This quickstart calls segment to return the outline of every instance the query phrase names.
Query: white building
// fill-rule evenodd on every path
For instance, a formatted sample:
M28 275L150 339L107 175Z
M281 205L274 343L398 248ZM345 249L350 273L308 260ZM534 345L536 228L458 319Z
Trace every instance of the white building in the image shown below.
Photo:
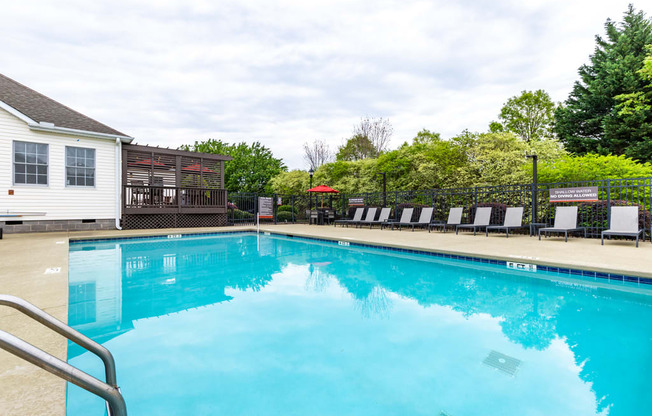
M121 192L120 171L121 147L123 143L130 143L133 138L81 114L27 87L0 74L0 226L6 233L17 232L115 228L120 216L120 198Z

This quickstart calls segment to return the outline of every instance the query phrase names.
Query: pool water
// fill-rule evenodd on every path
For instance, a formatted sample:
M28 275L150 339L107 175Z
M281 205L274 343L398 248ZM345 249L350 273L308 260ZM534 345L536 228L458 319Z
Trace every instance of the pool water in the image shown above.
M545 272L511 271L502 266L361 248L273 235L232 234L228 235L76 243L70 246L69 281L69 324L109 348L116 359L119 383L131 415L414 415L443 416L484 415L652 415L651 375L652 363L652 296L599 287L590 282ZM68 416L104 414L103 401L71 384L67 393ZM70 343L67 356L70 363L102 379L103 369L99 358Z

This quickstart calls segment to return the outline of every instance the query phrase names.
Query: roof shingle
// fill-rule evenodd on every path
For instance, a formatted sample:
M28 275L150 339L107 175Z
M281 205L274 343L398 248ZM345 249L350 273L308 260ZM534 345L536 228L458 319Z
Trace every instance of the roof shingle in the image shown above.
M129 136L75 111L64 105L41 94L1 74L0 75L0 100L11 107L35 121L53 123L56 127L60 127L98 133L121 136Z

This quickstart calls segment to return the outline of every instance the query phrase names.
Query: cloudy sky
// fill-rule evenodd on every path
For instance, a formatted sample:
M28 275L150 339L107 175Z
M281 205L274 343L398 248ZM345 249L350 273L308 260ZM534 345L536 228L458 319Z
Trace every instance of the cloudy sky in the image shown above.
M566 99L581 64L586 63L607 18L620 21L629 0L474 0L444 1L380 0L372 1L156 0L133 2L96 0L20 1L0 0L1 73L135 138L138 143L171 147L215 137L230 141L261 141L291 168L306 168L301 144L322 138L334 149L351 135L352 127L363 116L388 118L396 130L389 147L396 147L425 127L450 138L463 130L482 131L496 117L504 101L523 90L546 89L556 102Z

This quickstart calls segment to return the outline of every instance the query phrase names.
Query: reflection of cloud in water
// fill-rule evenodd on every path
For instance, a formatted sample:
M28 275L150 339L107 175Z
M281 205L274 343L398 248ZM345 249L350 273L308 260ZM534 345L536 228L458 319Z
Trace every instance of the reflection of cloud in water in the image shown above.
M363 317L368 318L374 317L389 318L389 313L392 307L392 301L387 290L379 286L374 286L365 298L355 299L355 309L360 311Z

